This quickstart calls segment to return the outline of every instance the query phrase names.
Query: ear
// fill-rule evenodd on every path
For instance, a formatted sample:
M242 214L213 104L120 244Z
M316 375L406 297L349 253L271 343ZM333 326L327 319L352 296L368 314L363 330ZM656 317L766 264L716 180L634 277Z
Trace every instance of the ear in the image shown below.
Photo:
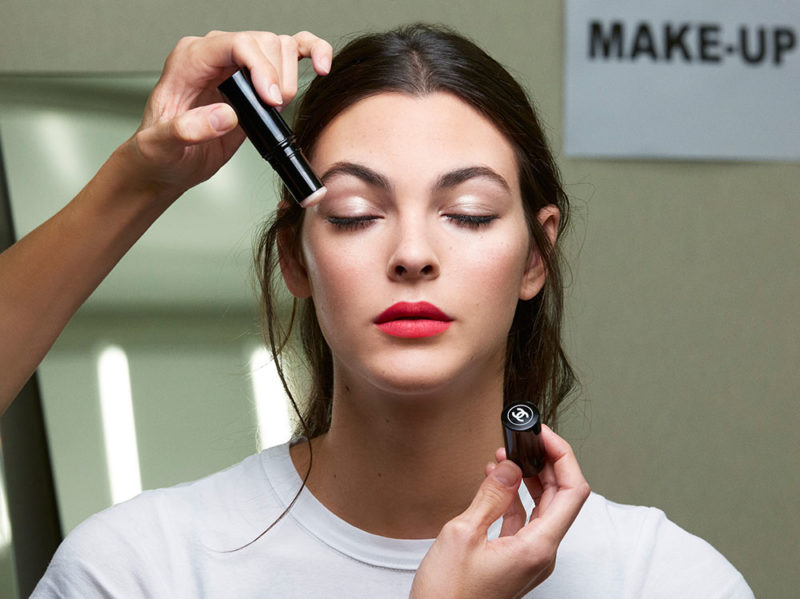
M280 267L283 278L291 294L295 297L301 299L311 296L311 291L306 269L303 263L299 246L299 241L294 237L297 233L290 229L283 229L277 234L277 247Z
M544 285L546 277L545 267L539 249L533 244L529 259L522 281L519 296L521 300L530 300L539 293ZM539 221L551 246L555 246L560 218L560 210L554 205L550 204L540 209L537 215Z

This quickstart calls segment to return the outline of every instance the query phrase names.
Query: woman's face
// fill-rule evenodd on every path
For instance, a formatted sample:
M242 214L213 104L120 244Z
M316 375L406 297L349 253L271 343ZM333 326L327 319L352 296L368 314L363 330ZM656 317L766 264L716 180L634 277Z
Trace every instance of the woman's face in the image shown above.
M337 384L401 393L425 393L445 389L473 389L488 377L502 376L507 336L518 299L531 299L545 281L541 262L532 251L519 191L517 166L512 146L486 118L452 94L440 93L419 97L396 93L384 93L361 100L330 122L315 145L311 163L328 189L325 199L305 212L300 247L301 264L284 262L284 274L294 295L313 297L320 327L332 351ZM539 216L554 233L558 216L555 209L545 209Z

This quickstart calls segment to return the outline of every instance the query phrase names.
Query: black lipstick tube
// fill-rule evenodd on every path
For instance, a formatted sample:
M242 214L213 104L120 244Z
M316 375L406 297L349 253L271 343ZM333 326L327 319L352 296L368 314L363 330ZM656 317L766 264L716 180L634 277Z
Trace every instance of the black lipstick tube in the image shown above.
M541 436L541 419L539 411L533 403L522 401L512 403L504 407L501 414L507 458L511 460L521 468L523 477L532 477L540 472L545 462L545 452Z
M261 155L278 174L295 200L303 207L307 207L317 202L325 194L323 185L313 172L306 158L296 146L293 132L277 110L261 100L252 85L249 72L242 68L217 87L237 114L240 126Z

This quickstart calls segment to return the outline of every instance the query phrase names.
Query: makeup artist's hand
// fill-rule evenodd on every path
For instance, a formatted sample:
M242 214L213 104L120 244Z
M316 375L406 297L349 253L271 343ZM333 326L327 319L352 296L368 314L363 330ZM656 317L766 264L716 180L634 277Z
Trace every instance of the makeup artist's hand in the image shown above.
M505 458L505 450L498 450L497 457L499 463L487 465L487 476L468 509L445 525L421 564L413 583L410 598L421 599L445 597L457 599L476 598L519 598L541 583L553 572L558 546L589 495L590 490L569 445L544 425L541 433L547 455L547 462L539 475L524 480L536 504L528 522L518 494L521 477L520 468ZM502 516L503 520L500 536L493 540L486 540L489 525Z
M330 44L306 31L288 37L262 32L227 33L215 31L202 38L186 38L180 41L167 59L162 75L147 103L143 120L136 133L113 153L100 170L66 207L0 255L0 410L1 415L37 367L72 315L142 234L179 195L192 186L210 177L228 160L244 139L233 110L223 102L216 86L242 66L249 67L257 92L271 105L285 105L297 92L297 62L304 57L310 57L317 74L329 72L332 52Z
M292 36L261 32L212 32L203 37L188 37L181 40L166 60L163 72L147 103L142 123L133 137L120 150L135 170L136 176L152 189L175 197L190 187L210 177L228 160L243 141L245 135L237 127L237 118L232 108L222 100L216 86L242 66L249 67L257 93L268 103L275 106L284 106L296 95L298 84L298 59L310 57L315 70L320 76L328 73L332 57L332 49L329 43L308 32L301 32Z

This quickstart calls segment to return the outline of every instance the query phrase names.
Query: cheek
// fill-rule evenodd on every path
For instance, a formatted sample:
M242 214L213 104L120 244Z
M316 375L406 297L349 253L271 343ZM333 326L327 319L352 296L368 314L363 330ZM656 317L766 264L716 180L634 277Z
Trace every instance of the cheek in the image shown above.
M373 286L368 284L370 273L375 271L377 265L365 261L363 252L352 244L341 244L331 243L329 239L324 248L318 248L312 243L303 243L303 253L311 289L320 322L341 320L362 302L369 299L369 291Z
M527 236L515 232L501 237L502 241L493 240L486 243L477 243L471 246L469 252L459 260L465 271L462 281L480 297L491 298L491 302L516 307L521 285L528 261L528 245Z

